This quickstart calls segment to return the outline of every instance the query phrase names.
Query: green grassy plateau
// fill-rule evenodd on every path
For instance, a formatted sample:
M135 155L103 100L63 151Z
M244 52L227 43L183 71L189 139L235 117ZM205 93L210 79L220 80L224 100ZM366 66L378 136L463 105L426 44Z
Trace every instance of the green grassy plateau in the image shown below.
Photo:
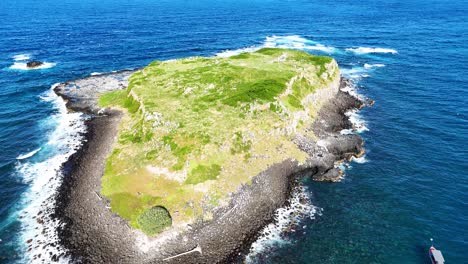
M249 184L251 178L273 164L289 158L304 161L307 155L299 150L290 140L298 132L312 136L305 130L313 121L321 103L312 96L320 89L327 89L340 78L338 66L332 58L312 55L300 51L265 48L253 53L246 53L227 58L210 58L196 57L166 61L156 61L131 76L128 89L106 93L100 96L100 106L124 109L125 114L119 128L118 139L113 148L112 154L108 157L102 183L102 194L110 199L112 210L128 221L130 225L152 235L171 225L177 227L202 219L210 220L212 208L227 203L228 194L235 191L242 184ZM169 214L159 213L156 222L147 224L149 216L156 215L155 208L166 208ZM172 218L172 222L164 218Z

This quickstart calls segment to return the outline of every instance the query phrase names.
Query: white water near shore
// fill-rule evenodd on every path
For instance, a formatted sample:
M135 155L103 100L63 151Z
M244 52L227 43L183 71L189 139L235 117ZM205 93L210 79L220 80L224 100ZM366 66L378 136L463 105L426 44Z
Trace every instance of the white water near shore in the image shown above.
M57 228L61 225L51 217L56 202L54 197L63 177L61 169L63 163L67 161L70 156L78 150L84 139L83 134L85 131L84 119L81 113L68 113L63 100L54 94L52 88L48 93L41 97L42 100L50 102L57 111L45 122L52 122L56 128L48 134L48 142L42 148L46 154L42 157L36 157L32 160L27 159L19 160L16 167L17 173L23 182L29 185L29 189L23 196L20 205L22 209L19 214L22 228L21 239L21 244L27 247L23 251L23 259L24 263L51 263L53 255L58 256L65 251L59 247L57 232ZM60 263L68 263L67 259L62 257Z
M262 44L233 50L227 50L217 53L216 56L221 57L228 57L237 55L248 52L254 52L263 48L279 48L294 49L331 55L332 54L341 54L347 52L351 52L357 55L374 54L382 53L383 54L398 54L397 50L389 48L371 47L345 48L344 49L326 45L318 42L295 35L289 35L287 36L268 36ZM364 67L383 67L383 64L365 64Z
M325 45L296 35L290 36L272 36L266 37L265 41L260 45L243 48L239 49L231 50L227 50L217 53L216 56L221 57L228 57L238 55L242 53L250 52L254 52L260 49L265 48L275 48L296 49L300 50L322 52L322 53L331 54L339 51L337 48Z
M15 159L20 160L21 160L29 158L33 156L41 150L41 148L37 148L39 149L36 149L32 151L25 154L20 155Z
M294 241L287 238L287 233L304 232L306 227L301 224L307 218L314 219L316 215L321 215L321 209L313 205L310 201L309 197L311 193L306 187L300 185L293 190L292 196L289 200L289 205L276 210L275 215L274 222L263 228L258 239L251 245L250 252L245 259L246 263L261 263L258 256L265 254L279 246L294 243Z

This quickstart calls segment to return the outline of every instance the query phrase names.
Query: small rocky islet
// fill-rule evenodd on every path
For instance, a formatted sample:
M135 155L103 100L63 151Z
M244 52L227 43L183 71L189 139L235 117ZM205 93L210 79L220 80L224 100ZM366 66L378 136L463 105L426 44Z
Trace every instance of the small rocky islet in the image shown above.
M265 48L257 51L224 58L194 57L168 61L156 61L142 69L94 76L57 85L53 90L65 99L70 110L90 113L93 117L87 121L87 139L81 150L70 158L65 167L72 168L66 175L58 193L55 217L65 224L59 231L59 239L72 258L82 262L103 263L183 263L222 263L236 261L258 236L261 229L273 221L275 210L286 204L298 178L307 177L323 181L338 181L342 174L336 163L363 154L362 139L356 135L341 135L340 130L353 128L345 112L364 106L364 102L341 90L348 82L341 78L337 62L331 58L293 50Z
M44 62L35 60L31 61L29 61L26 63L26 67L30 69L33 69L41 66L44 65Z

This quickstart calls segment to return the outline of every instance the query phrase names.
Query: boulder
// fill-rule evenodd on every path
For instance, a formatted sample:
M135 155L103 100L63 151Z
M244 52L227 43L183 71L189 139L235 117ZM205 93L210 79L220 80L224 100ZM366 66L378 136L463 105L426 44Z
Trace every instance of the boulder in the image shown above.
M26 64L28 68L35 68L40 66L44 64L43 62L39 61L28 61L30 62L26 62L28 63Z

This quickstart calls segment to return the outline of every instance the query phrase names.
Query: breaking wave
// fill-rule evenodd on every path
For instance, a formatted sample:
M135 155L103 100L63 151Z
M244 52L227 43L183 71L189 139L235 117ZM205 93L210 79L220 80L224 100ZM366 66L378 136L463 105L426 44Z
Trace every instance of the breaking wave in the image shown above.
M13 70L18 70L25 71L29 70L46 69L56 66L56 63L48 62L43 62L43 64L37 67L32 68L28 68L27 65L27 61L31 59L31 55L29 54L17 54L12 57L14 62L13 63L8 69Z
M353 109L348 111L344 114L347 116L353 127L350 129L344 129L339 132L342 134L350 134L361 133L369 130L367 126L366 122L360 114L359 116L359 110L357 109ZM351 95L365 102L367 99L360 94L358 93L357 88L355 82L357 82L356 78L354 78L350 84L349 84L340 90L347 92Z
M356 158L358 157L352 157L352 161L360 164L366 163L369 160L367 160L365 155L363 156Z
M346 51L352 52L358 54L362 54L379 53L387 53L394 54L398 53L395 49L385 48L377 48L363 47L360 47L356 48L347 48Z
M30 59L30 55L28 54L17 54L19 55L14 55L13 58L14 61L23 61L28 60Z
M25 154L20 155L15 159L20 160L26 159L30 157L31 157L41 150L41 148L37 148L39 149L36 149L32 151Z
M37 67L32 68L28 68L26 62L14 62L14 64L9 67L9 69L16 70L29 70L46 69L51 68L57 65L55 64L57 63L45 62L41 65Z
M378 68L385 67L385 64L371 64L365 63L364 66L365 70L366 69Z
M355 80L359 79L366 78L370 77L369 70L369 68L363 67L355 67L351 68L344 68L340 69L342 75L347 78Z
M20 244L26 246L23 250L23 261L26 263L50 263L65 251L58 246L58 240L57 229L61 224L51 217L56 202L54 197L63 177L61 169L62 164L67 161L70 156L78 150L82 143L85 130L84 117L78 113L68 113L63 100L56 96L52 89L45 95L40 98L53 104L56 111L46 122L50 122L54 124L55 128L48 136L48 142L41 147L46 155L40 155L32 161L27 161L19 160L16 166L17 174L23 182L29 185L29 189L23 196L19 206L21 206L20 215L19 219L21 224ZM62 258L59 262L67 263L68 259ZM27 156L33 152L23 155Z
M353 128L357 133L361 133L369 130L367 126L366 127L366 122L362 117L362 116L358 114L358 110L350 110L345 113L345 115L349 117L350 122L353 124Z
M324 45L315 41L310 40L296 35L290 36L270 36L266 38L263 44L257 46L253 46L239 49L231 50L226 50L222 52L216 54L216 56L221 57L228 57L238 55L242 53L250 52L254 52L260 49L265 48L276 48L295 49L307 51L316 51L329 54L333 53L338 52L338 49L334 47Z
M276 48L286 48L290 49L309 50L321 51L327 53L332 53L338 50L335 48L330 46L326 46L315 41L309 40L305 38L299 36L293 35L295 36L275 36L267 37L263 47Z
M372 74L376 69L385 67L385 64L378 64L380 63L373 64L365 63L361 65L363 66L354 66L350 68L343 67L342 66L340 70L342 75L356 82L363 78L367 78L371 76L371 72Z
M254 46L250 47L233 50L226 50L218 53L214 56L221 57L229 57L237 55L244 53L247 53L254 52L262 48L264 48L260 46Z
M309 190L301 185L294 190L288 206L277 209L275 213L274 222L265 227L261 232L260 237L251 246L250 251L245 260L248 263L260 263L260 257L268 254L275 250L278 246L286 245L294 242L288 238L288 234L294 233L297 231L305 232L306 226L301 224L305 218L314 219L316 215L321 215L322 209L311 204Z

